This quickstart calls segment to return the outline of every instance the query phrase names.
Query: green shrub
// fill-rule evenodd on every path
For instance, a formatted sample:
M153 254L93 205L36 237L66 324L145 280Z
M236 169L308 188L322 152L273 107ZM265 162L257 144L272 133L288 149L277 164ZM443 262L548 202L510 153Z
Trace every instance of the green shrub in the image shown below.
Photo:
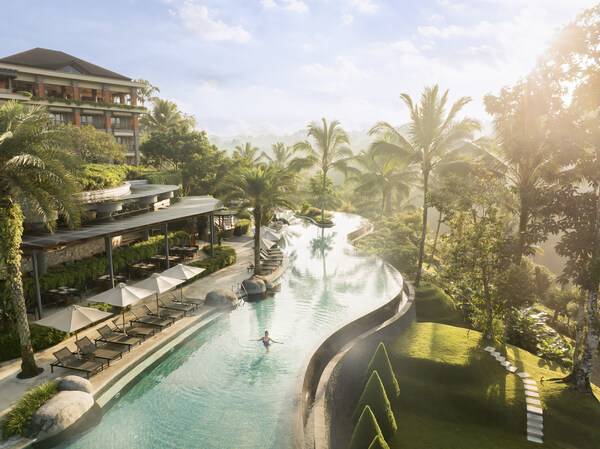
M124 183L128 172L128 167L124 165L102 164L96 163L94 164L83 164L80 172L78 176L78 181L81 185L84 191L89 191L107 188L116 187Z
M380 436L378 437L384 438L375 416L369 406L365 406L353 431L350 442L349 449L364 449L369 447L375 437Z
M243 219L248 220L250 220L252 215L251 214L247 209L241 209L236 215L237 218L241 220Z
M390 448L386 441L382 436L378 435L373 439L373 440L369 446L368 449L390 449Z
M55 345L64 340L69 335L65 333L51 328L31 324L30 327L32 344L34 351L42 350ZM16 330L12 329L0 334L0 361L10 360L19 357L21 354L20 342Z
M236 261L236 253L234 248L227 246L221 246L215 245L214 249L215 257L209 257L200 261L189 264L196 267L205 268L205 270L201 276L205 276L235 263ZM205 245L202 250L207 254L210 255L210 245Z
M241 219L235 224L234 231L233 230L234 235L238 236L245 235L247 234L251 224L251 221L247 219Z
M400 388L385 346L381 341L368 365L367 376L370 376L376 370L381 379L389 400L394 406L397 402L397 399L400 393Z
M113 306L109 304L103 303L91 303L93 304L89 304L87 307L93 308L104 312L111 312Z
M370 406L381 428L384 437L389 438L397 431L397 426L395 417L389 400L378 372L375 369L371 374L360 397L359 401L353 416L353 421L356 422L365 406Z
M24 394L13 408L8 414L3 424L2 434L5 439L18 435L25 436L28 427L34 413L47 401L58 392L58 385L56 381L49 381L31 389Z

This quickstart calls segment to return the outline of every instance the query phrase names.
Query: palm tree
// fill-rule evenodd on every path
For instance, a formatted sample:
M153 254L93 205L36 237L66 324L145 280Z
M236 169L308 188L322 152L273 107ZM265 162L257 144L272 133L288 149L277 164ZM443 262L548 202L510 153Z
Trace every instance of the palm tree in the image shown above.
M152 112L143 116L141 120L141 124L144 130L150 133L157 131L163 132L179 128L186 129L192 128L196 125L194 118L179 111L177 105L173 102L155 97L153 100L153 107Z
M250 167L242 167L238 173L229 181L230 197L243 199L246 206L252 206L255 226L254 241L254 258L255 274L261 274L260 257L261 230L263 217L268 210L277 207L291 207L289 196L291 191L289 175L275 167L261 164Z
M307 154L307 160L309 164L318 166L320 171L322 186L322 192L327 191L328 173L332 170L336 170L345 173L348 166L349 161L353 155L349 147L349 140L348 136L336 119L328 123L323 117L321 126L315 122L310 123L307 128L307 135L313 142L313 144L307 140L296 144L295 149ZM324 199L325 195L321 195L321 220L324 221L325 215L325 204Z
M73 167L69 165L72 160L66 152L58 149L56 131L50 130L50 118L43 108L25 106L16 102L10 101L0 106L0 230L3 237L0 241L0 253L6 269L6 279L14 311L15 324L20 340L22 361L20 377L25 378L35 376L41 371L36 364L32 347L21 274L21 245L24 219L23 207L43 218L51 229L54 225L52 218L57 211L68 221L75 224L80 216L72 195L76 190L75 180L70 171Z
M380 154L372 147L365 151L361 152L355 159L358 165L357 172L353 177L358 182L354 192L368 194L379 193L381 196L381 210L380 212L382 216L390 213L392 205L392 200L395 196L403 198L407 197L411 187L415 180L416 174L409 165L409 161L389 154Z
M293 146L286 146L283 142L278 142L272 145L272 156L263 151L261 154L260 158L267 163L283 170L289 170L296 173L306 168L310 168L311 162L306 158L297 156L298 150Z
M409 94L401 94L401 99L409 109L410 121L405 132L398 129L386 122L379 122L370 130L370 134L379 137L372 145L376 150L384 153L388 152L403 157L411 157L414 162L419 164L422 180L423 195L422 226L417 270L415 284L418 288L421 279L427 233L428 202L429 184L430 176L438 167L454 160L466 142L472 138L473 133L479 129L479 122L469 118L457 119L457 115L470 100L470 97L462 97L452 104L447 112L448 90L440 95L439 88L436 84L432 87L427 87L422 94L419 104L415 104Z
M543 204L540 195L548 184L547 179L554 166L554 153L549 129L552 129L552 115L555 108L553 96L531 78L512 87L503 89L498 97L487 95L484 100L487 112L494 116L495 140L481 139L478 145L484 164L499 176L504 179L517 199L516 214L519 220L517 240L514 255L516 264L521 263L523 256L532 254L532 246L545 239L543 228L540 224Z
M250 142L246 142L245 144L236 146L233 155L234 160L238 161L242 166L246 167L250 167L259 164L261 161L261 156L258 148L253 146Z

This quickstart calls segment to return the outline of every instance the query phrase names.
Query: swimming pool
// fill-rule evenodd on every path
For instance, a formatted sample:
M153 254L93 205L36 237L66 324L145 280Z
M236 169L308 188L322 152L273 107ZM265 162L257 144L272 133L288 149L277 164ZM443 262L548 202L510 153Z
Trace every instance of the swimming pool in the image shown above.
M294 406L294 395L304 364L325 337L346 323L392 299L402 288L401 276L377 258L357 254L346 240L346 235L359 226L361 218L353 215L335 214L335 227L324 230L305 223L290 225L286 251L290 256L290 267L281 280L281 289L271 298L255 303L247 303L220 318L176 349L138 381L107 409L100 423L86 433L62 444L59 448L148 449L178 448L183 449L285 449L290 447ZM261 343L249 340L259 338L267 328L274 339L283 342L266 352Z

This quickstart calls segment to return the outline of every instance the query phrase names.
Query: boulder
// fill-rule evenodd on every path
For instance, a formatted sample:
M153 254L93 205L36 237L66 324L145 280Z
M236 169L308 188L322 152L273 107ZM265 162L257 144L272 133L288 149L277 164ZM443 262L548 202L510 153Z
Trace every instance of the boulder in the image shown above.
M252 278L244 280L242 284L245 290L249 296L263 295L266 293L267 289L265 281L263 279L256 277L252 277Z
M36 436L39 441L53 436L63 431L75 423L87 412L94 406L94 399L92 395L88 393L80 391L61 391L40 407L34 414L31 421L28 434L33 437Z
M217 289L210 292L206 295L205 304L210 306L223 307L235 307L239 303L239 299L236 294L232 291L227 289Z
M58 381L58 387L59 391L80 391L88 393L93 393L93 387L90 381L86 379L79 376L72 375L68 375Z

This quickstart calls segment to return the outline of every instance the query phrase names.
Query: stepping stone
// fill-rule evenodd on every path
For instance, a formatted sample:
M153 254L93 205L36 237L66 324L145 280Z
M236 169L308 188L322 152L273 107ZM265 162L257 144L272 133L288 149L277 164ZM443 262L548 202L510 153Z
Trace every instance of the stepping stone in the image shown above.
M538 392L534 391L532 391L526 390L525 393L526 396L535 398L539 398L540 396Z
M502 355L499 352L495 351L489 353L492 355L492 356L497 358L498 357Z
M533 391L537 392L538 390L538 389L537 385L525 384L524 387L525 390L528 391Z
M543 415L539 414L530 413L528 409L527 418L527 420L528 424L533 423L538 423L542 425L543 425Z
M522 377L524 376L520 376L523 380L523 383L527 385L533 385L537 386L537 385L536 381L532 379L524 378ZM518 374L520 375L522 373Z
M515 373L518 369L517 367L513 366L507 366L506 369L511 373Z
M543 409L540 407L538 407L528 403L527 405L526 403L526 408L527 412L533 414L542 415L543 417Z
M530 378L530 375L526 372L520 372L516 374L523 379Z
M536 429L543 432L543 424L542 422L532 421L528 421L527 424L528 432L530 428L532 429Z
M529 404L542 407L542 405L541 401L538 399L530 397L526 397L526 403Z
M489 346L484 349L484 350L491 353L491 352L495 352L495 348L490 346Z
M543 444L543 439L539 438L540 437L532 436L528 435L527 438L528 441L540 444Z
M504 361L500 361L500 363L503 367L507 367L510 366L510 362L509 362L505 360Z
M542 430L528 426L527 429L527 435L531 435L536 436L542 438L544 435Z

